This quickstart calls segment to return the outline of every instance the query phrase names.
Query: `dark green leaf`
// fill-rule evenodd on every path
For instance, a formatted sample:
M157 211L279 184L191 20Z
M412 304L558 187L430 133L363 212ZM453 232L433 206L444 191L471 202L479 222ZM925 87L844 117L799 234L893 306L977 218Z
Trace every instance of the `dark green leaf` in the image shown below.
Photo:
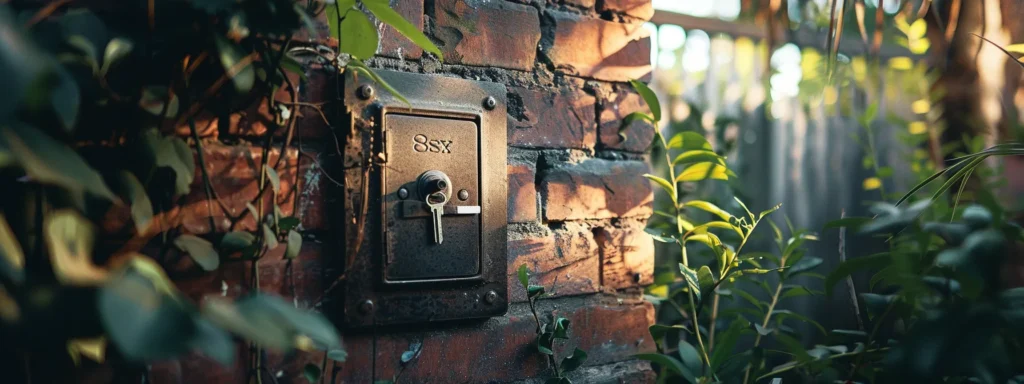
M803 272L809 271L822 264L823 262L822 258L812 257L804 257L795 264L790 267L785 269L785 273L789 276L795 276Z
M21 247L12 229L3 214L0 212L0 278L8 279L15 284L20 284L24 282L25 278L24 263L25 265L25 257Z
M221 35L216 35L215 40L218 52L218 56L225 72L231 79L237 92L243 94L248 93L252 88L255 82L256 72L251 62L247 63L242 62L247 58L242 49Z
M670 325L672 326L657 324L649 326L649 330L654 340L659 340L666 335L669 331L683 331L690 332L687 328L681 325Z
M302 236L297 232L293 230L288 230L288 236L287 245L285 255L285 259L294 259L298 257L301 248L302 242Z
M993 216L991 212L985 208L979 205L972 205L965 208L962 214L963 221L972 229L980 229L989 226L993 220Z
M944 277L936 276L923 276L922 281L928 286L942 294L949 295L958 294L961 290L961 284L956 280Z
M678 351L682 363L692 372L702 372L703 361L698 350L692 345L686 341L681 339L678 345Z
M330 359L337 362L345 362L347 358L347 352L343 349L333 349L328 351L327 356Z
M286 217L281 217L278 221L278 226L281 231L289 231L297 228L301 222L299 218L291 216Z
M862 338L866 338L868 335L866 332L857 330L849 330L838 329L830 331L832 334L837 335L856 337Z
M739 296L755 307L760 311L764 311L764 305L755 297L750 293L742 289L738 289L733 291L737 296Z
M192 319L195 322L196 332L195 336L190 344L194 349L198 349L205 356L215 360L225 366L231 366L234 364L237 345L227 332L215 326L208 321L200 317L193 315Z
M930 222L922 224L922 229L926 232L933 233L943 238L947 244L954 246L960 246L970 233L970 228L968 225L961 223L952 223Z
M90 40L81 35L72 35L67 38L67 43L83 53L87 62L94 74L99 72L99 57L97 49Z
M529 285L527 289L528 297L529 298L535 298L540 296L544 294L546 289L542 286L534 285Z
M802 286L794 286L796 287L791 287L785 290L783 294L780 296L780 300L793 297L799 297L809 295L817 295L823 293L819 291L814 291Z
M139 106L147 112L155 116L162 116L165 112L165 103L166 105L166 116L177 116L179 108L179 102L177 96L170 92L166 87L160 86L149 86L143 88L141 97L139 101Z
M235 303L238 312L247 324L262 333L266 333L272 343L277 343L281 341L279 335L285 335L283 348L278 344L278 349L288 350L295 342L296 336L303 335L312 340L319 349L339 349L341 345L339 335L334 325L320 314L297 309L291 304L277 297L265 294L258 294L241 299ZM271 344L260 342L266 336L262 335L249 339L271 347ZM230 330L237 324L223 325ZM242 335L249 338L253 335Z
M759 324L754 324L756 330L759 335L763 336L767 336L771 334L774 330L775 329L763 327Z
M570 325L570 319L560 317L555 320L555 327L553 335L554 339L567 339L569 338L567 333Z
M99 173L89 166L87 162L73 150L32 127L18 124L0 128L0 148L5 147L31 180L39 183L56 185L77 192L88 192L96 196L111 200L117 200L113 192L107 187Z
M251 246L255 242L255 237L251 232L237 231L233 231L225 235L220 242L220 248L223 252L230 253L238 252Z
M784 320L788 318L793 318L811 325L819 329L823 336L827 335L826 329L820 324L809 317L797 312L781 309L776 309L772 311L772 316L779 320Z
M683 363L671 356L655 353L649 353L645 354L640 354L633 356L638 359L652 362L681 376L689 382L696 384L697 380L693 372L688 369Z
M702 292L706 295L711 294L711 288L715 285L715 280L713 275L710 269L707 265L703 265L697 272L698 281L699 287L698 291Z
M712 353L710 360L711 371L716 372L721 365L733 354L738 342L744 331L749 331L750 323L740 316L730 323L729 327L717 337L715 345L712 349Z
M124 58L131 52L133 45L128 39L118 37L110 40L105 49L102 66L100 70L100 75L105 76L112 67Z
M627 140L626 131L632 124L632 123L638 120L648 121L653 123L653 117L645 113L641 112L633 112L624 117L618 130L617 134L621 142Z
M635 90L639 93L651 111L651 113L655 121L661 121L661 110L660 103L657 98L657 95L643 82L636 80L630 80L630 83Z
M131 205L131 213L137 232L142 233L147 229L153 217L153 208L145 189L132 172L122 171L118 173L118 193Z
M571 372L576 370L583 365L587 358L587 353L579 348L575 348L571 355L563 359L560 366L563 372Z
M883 313L891 303L892 303L896 300L896 296L892 295L883 295L871 293L862 293L858 296L864 301L865 305L872 313L879 314Z
M880 269L890 264L891 260L889 253L880 253L876 254L848 259L842 263L826 277L824 284L826 296L831 297L834 288L837 283L848 276L858 271L868 269Z
M437 56L440 60L444 60L442 53L423 33L420 28L412 24L391 8L387 0L364 0L363 3L370 12L376 17L393 28L425 51L429 52Z
M554 340L552 332L544 332L537 337L536 345L539 352L543 354L550 355L554 355L553 348L553 342Z
M311 363L307 363L303 370L304 377L311 383L315 383L319 381L321 376L321 372L320 368L316 365Z
M219 266L220 259L218 254L209 241L190 234L186 234L178 236L174 241L174 245L183 252L188 253L191 258L205 271L211 271L216 270Z
M190 343L196 332L195 325L190 314L178 305L177 301L158 292L150 280L133 271L128 271L101 288L98 295L97 302L100 319L110 340L128 360L140 362L175 358L191 349Z
M338 0L334 2L328 2L324 12L328 21L331 37L340 38L340 31L338 25L341 17L349 12L356 5L356 0Z
M679 263L680 270L686 281L691 293L696 297L701 297L701 293L699 281L699 277L696 271L693 270L681 263Z
M649 234L653 239L659 242L666 243L677 243L676 239L670 235L663 234L655 229L651 228L645 228L645 232Z
M517 271L517 276L520 283L523 288L528 288L529 284L528 270L526 264L521 264Z
M377 50L379 42L379 37L376 29L373 24L365 14L358 10L350 10L343 17L340 24L341 37L340 38L340 48L341 52L349 54L356 58L363 59L368 59L374 56Z

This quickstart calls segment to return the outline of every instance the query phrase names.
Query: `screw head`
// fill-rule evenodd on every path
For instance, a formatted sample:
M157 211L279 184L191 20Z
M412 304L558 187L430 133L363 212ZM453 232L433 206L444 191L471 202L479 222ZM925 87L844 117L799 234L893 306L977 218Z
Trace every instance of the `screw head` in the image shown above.
M497 103L496 99L492 96L489 96L484 99L483 104L484 107L489 110L493 110L496 107Z
M368 84L362 84L357 90L357 96L362 99L367 100L371 99L374 95L374 91L373 87Z
M484 299L487 304L494 304L497 300L498 297L496 292L492 290L493 291L489 291L485 294Z
M366 315L372 312L374 308L374 303L370 300L366 300L360 304L358 309L360 313Z
M468 200L470 196L468 190L464 189L461 189L458 193L458 198L463 201L464 201Z
M409 196L409 190L403 187L398 190L398 194L399 198L403 199L407 199Z

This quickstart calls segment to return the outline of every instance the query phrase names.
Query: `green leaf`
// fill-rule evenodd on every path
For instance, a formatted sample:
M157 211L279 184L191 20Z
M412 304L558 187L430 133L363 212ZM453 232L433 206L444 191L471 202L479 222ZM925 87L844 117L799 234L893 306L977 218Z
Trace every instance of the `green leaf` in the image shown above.
M111 201L117 200L113 192L107 187L99 173L89 166L87 162L73 150L36 129L25 125L17 124L0 128L0 148L6 146L15 161L22 167L29 178L35 182L59 186L78 193L86 192Z
M119 195L123 197L131 206L131 213L137 232L142 233L147 229L153 217L153 211L152 204L144 188L134 174L126 171L122 171L118 173Z
M345 362L347 358L347 352L343 349L332 349L327 352L327 357L332 360L338 362Z
M827 336L827 332L825 328L820 324L809 317L799 313L788 310L778 309L772 310L772 316L779 320L783 320L788 318L792 318L809 324L814 326L819 329L823 336Z
M327 2L325 11L325 15L328 21L331 37L340 38L340 31L338 25L341 15L344 15L355 6L357 0L338 0L335 2Z
M406 364L418 357L421 351L422 347L422 343L418 341L413 341L415 342L410 343L409 349L403 352L401 356L401 363Z
M563 359L560 366L563 372L572 372L576 370L583 365L587 358L587 353L579 348L577 347L570 356Z
M693 372L683 364L683 363L671 356L655 353L636 354L634 357L638 359L652 362L681 376L690 383L697 384L697 379Z
M268 250L272 250L278 248L279 244L276 234L266 222L263 226L263 241Z
M528 285L527 290L528 298L532 299L540 296L544 294L546 289L542 286L534 285Z
M241 65L246 56L239 46L234 44L226 38L220 35L215 35L215 42L217 47L219 59L226 74L230 76L234 85L235 90L241 94L248 93L252 88L255 82L256 74L251 62Z
M304 377L311 383L315 383L319 381L321 376L321 372L320 368L316 365L311 363L307 363L304 367L303 372Z
M666 243L677 243L676 239L670 235L661 234L661 232L655 229L651 228L645 228L645 232L651 236L655 240L659 242Z
M299 218L291 216L286 217L281 217L278 221L278 226L281 231L288 231L294 229L296 229L301 222Z
M255 237L252 233L243 231L234 231L226 234L222 239L219 246L222 252L231 253L238 252L251 246L252 246L255 241Z
M374 56L377 50L379 42L379 37L376 28L366 15L362 12L358 10L351 10L346 13L340 23L340 27L341 35L339 44L341 52L349 54L358 59L368 59Z
M207 320L192 313L191 316L195 326L196 332L190 343L191 348L199 350L205 356L215 360L225 366L233 366L235 360L235 356L237 345L229 333L222 329L215 326Z
M702 372L703 361L698 350L691 344L686 341L681 339L678 344L678 351L682 363L692 372Z
M520 283L525 290L529 285L528 269L526 264L521 264L517 271L517 276Z
M246 204L246 208L254 220L258 222L259 220L259 216L257 208L252 204L252 203L248 202Z
M280 193L280 178L278 174L274 168L269 166L265 167L267 178L270 182L273 190L275 194Z
M775 329L764 327L759 324L754 324L756 332L762 336L767 336L771 334L771 333L775 331Z
M411 109L411 105L407 99L397 90L374 72L360 60L356 58L351 59L349 62L348 67L354 68L358 72L363 74L372 79L376 83L382 87Z
M785 269L784 271L787 275L791 277L804 272L809 271L822 264L823 262L822 258L812 257L804 257L795 264Z
M973 229L980 229L989 226L993 220L993 216L991 212L985 208L979 205L972 205L965 208L962 214L962 218L965 223Z
M688 207L700 209L715 215L727 222L730 222L730 220L733 216L724 210L713 204L709 202L698 200L694 200L683 203L683 207Z
M443 56L440 50L419 28L408 21L390 7L388 0L364 0L363 4L374 16L390 26L421 48L426 51L436 55L440 60L444 60Z
M744 331L748 331L751 323L740 317L730 323L729 327L716 338L716 343L712 350L712 354L710 357L711 372L717 372L720 366L727 361L729 357L733 355L737 344Z
M630 83L635 90L639 93L648 106L655 121L661 121L661 110L660 103L657 98L657 95L643 82L636 80L630 80Z
M558 339L568 339L568 334L567 334L570 324L570 320L566 318L558 317L555 322L555 328L553 332L553 338Z
M745 290L738 289L733 290L734 294L739 296L755 307L760 311L764 312L764 305L755 297L750 293Z
M24 283L25 277L24 267L25 263L25 257L21 247L9 224L2 213L0 213L0 277L7 279L16 284Z
M705 162L717 163L725 166L725 160L723 157L712 151L703 149L697 150L689 150L681 153L672 161L672 165L674 166Z
M333 324L320 314L297 309L290 303L278 297L265 294L258 294L243 298L233 303L217 298L208 298L203 304L203 314L212 322L248 340L275 350L288 351L297 346L302 346L299 336L304 336L313 342L316 348L329 350L340 349L341 345L339 334Z
M539 352L548 355L554 355L553 348L553 333L549 331L538 335L536 342L536 346Z
M649 331L653 339L657 341L663 338L668 332L673 331L683 331L690 332L690 330L685 327L681 325L670 325L654 324L649 327Z
M697 272L692 269L681 263L679 265L680 270L686 281L688 286L695 297L701 297L701 293L699 279Z
M879 105L878 101L874 101L866 108L864 112L859 118L859 122L863 127L870 128L872 122L875 120L877 113Z
M203 270L208 271L216 270L219 266L220 259L218 254L215 250L210 242L206 240L190 234L185 234L177 237L174 241L174 245L180 250L187 253Z
M285 255L285 259L294 259L298 257L301 247L303 239L301 235L297 232L293 230L288 230L287 245Z
M82 52L85 56L88 63L94 74L98 73L99 69L99 58L96 48L89 39L81 35L70 35L67 40L68 44Z
M897 297L894 295L883 295L871 293L861 293L859 295L864 302L868 310L875 314L880 314L884 312L890 304L896 301Z
M644 174L643 177L653 181L659 185L665 192L669 194L673 201L675 200L675 186L671 183L663 178L654 175L648 174Z
M620 141L625 141L627 137L626 136L625 131L631 126L634 121L641 120L650 122L653 124L655 122L651 116L645 113L641 112L634 112L629 114L623 118L620 126L617 133Z
M730 171L723 165L710 162L704 162L691 165L683 170L675 179L676 182L693 182L707 179L724 180L728 180Z
M785 289L784 293L780 296L780 300L788 298L805 296L812 295L817 295L823 292L812 290L802 286L794 286L789 288Z
M147 112L155 116L163 116L166 103L166 116L176 116L179 111L179 101L176 95L172 93L165 86L148 86L143 88L141 97L139 101L139 106Z
M112 67L127 56L131 52L133 45L130 40L118 37L110 40L105 49L102 66L100 70L100 75L105 76Z
M839 281L849 276L858 271L868 269L879 269L888 265L891 261L889 253L878 253L873 255L851 258L843 262L834 270L828 274L824 282L825 294L827 297L831 297L835 286Z
M669 149L679 149L683 151L696 150L712 150L712 147L705 137L699 133L691 131L684 131L673 136L665 146Z
M867 332L858 330L852 330L836 329L831 331L831 334L836 335L847 336L861 338L867 338L868 335Z
M711 293L710 289L714 286L715 280L713 275L708 265L704 265L699 268L697 272L698 280L699 287L698 292L702 292L706 295L709 295Z
M195 334L195 326L190 314L178 305L177 301L158 292L152 281L131 270L111 281L100 289L97 298L97 307L101 322L110 340L129 361L140 362L175 358L191 349L190 342Z

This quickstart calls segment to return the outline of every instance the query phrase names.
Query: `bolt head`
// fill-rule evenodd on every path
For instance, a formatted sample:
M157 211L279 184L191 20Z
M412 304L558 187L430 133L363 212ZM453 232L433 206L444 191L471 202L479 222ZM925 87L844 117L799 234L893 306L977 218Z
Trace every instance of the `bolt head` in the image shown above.
M465 201L469 199L470 195L469 196L469 191L465 189L461 189L458 193L458 198L463 201Z
M489 291L485 294L484 299L487 304L494 304L497 300L498 296L496 292L492 290L493 291Z
M408 189L404 188L400 188L398 192L398 194L399 198L403 199L407 199L409 197L409 193Z
M489 96L484 99L483 105L486 109L491 110L495 108L497 104L496 100L493 96Z
M374 303L370 300L366 300L360 304L358 308L360 313L365 315L369 314L373 311L374 307Z
M357 93L358 97L364 100L370 100L374 95L374 91L373 87L368 84L363 84L357 89Z

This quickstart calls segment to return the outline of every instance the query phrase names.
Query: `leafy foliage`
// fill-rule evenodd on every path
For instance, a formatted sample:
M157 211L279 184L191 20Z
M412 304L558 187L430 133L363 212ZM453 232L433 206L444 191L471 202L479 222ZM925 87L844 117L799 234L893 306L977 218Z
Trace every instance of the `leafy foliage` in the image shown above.
M572 382L566 375L580 368L587 359L587 353L576 347L571 354L558 360L556 356L555 340L569 340L570 320L562 317L556 317L553 322L549 323L542 322L536 308L536 301L546 295L544 287L529 284L529 272L526 264L522 264L517 270L516 274L521 286L527 293L531 311L537 324L537 337L535 343L536 351L546 356L555 375L545 382L550 383L571 384Z

